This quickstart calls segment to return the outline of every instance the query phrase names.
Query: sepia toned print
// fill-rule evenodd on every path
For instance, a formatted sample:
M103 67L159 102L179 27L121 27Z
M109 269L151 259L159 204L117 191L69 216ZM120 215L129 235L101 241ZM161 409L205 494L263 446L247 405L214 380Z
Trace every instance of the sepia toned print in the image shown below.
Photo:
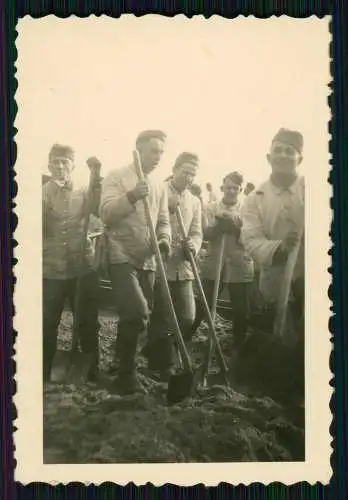
M328 481L331 475L329 356L329 227L330 223L328 133L329 36L327 19L281 19L166 18L151 15L140 18L37 19L25 18L18 24L18 162L18 285L15 297L16 308L18 391L14 399L18 410L16 441L17 481L88 482L204 484L265 482Z

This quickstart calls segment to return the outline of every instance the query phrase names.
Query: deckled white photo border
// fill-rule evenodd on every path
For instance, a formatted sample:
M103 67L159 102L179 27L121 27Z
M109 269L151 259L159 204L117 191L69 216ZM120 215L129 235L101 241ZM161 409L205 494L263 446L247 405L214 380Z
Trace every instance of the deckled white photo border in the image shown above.
M113 465L107 464L69 465L43 465L43 410L41 368L42 309L41 256L41 172L32 165L28 165L22 155L21 144L26 133L26 127L35 127L35 123L27 123L21 113L22 86L21 75L21 65L32 64L35 72L35 60L24 55L30 53L30 47L21 46L21 32L36 23L52 23L52 27L66 21L52 16L41 19L23 18L17 24L18 37L17 42L18 56L16 77L19 85L15 98L18 106L18 114L16 119L18 155L16 167L18 189L16 213L19 219L15 237L19 244L15 252L18 262L15 268L17 280L14 299L15 309L14 328L19 333L16 345L17 381L17 391L14 400L18 413L18 418L14 423L18 430L14 433L16 462L15 480L25 484L35 481L53 484L75 482L99 484L108 480L121 485L131 482L140 485L149 482L158 485L169 483L186 486L202 483L210 487L222 482L247 485L253 482L268 484L275 481L288 485L300 481L328 483L332 473L330 461L332 439L329 432L332 417L329 407L332 390L329 385L332 375L329 368L329 357L331 349L329 329L330 305L328 290L331 279L328 269L331 263L328 253L331 244L329 233L332 215L329 206L332 189L328 182L329 166L329 145L327 149L327 170L319 170L315 164L306 174L306 412L306 461L297 463L236 463ZM170 21L178 24L191 22L200 23L238 23L240 19L228 20L214 16L208 20L198 16L190 20L181 14ZM92 20L76 18L68 19L83 29L83 24ZM329 17L320 20L312 16L306 22L325 22L329 27ZM329 72L329 50L330 36L328 27L328 58L327 81L331 80ZM105 23L105 16L92 18L93 22ZM273 23L278 21L273 17L259 22ZM36 120L40 119L39 107ZM158 16L146 16L155 20ZM273 50L277 50L276 39Z

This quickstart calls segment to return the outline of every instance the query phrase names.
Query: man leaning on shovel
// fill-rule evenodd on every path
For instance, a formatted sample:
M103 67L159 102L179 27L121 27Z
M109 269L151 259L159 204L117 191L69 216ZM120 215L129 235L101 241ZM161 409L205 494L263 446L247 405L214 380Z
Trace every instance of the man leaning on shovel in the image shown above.
M250 305L254 273L253 260L246 250L240 240L241 228L241 205L239 198L242 191L243 175L235 170L224 177L221 188L223 195L219 202L211 203L206 211L209 222L204 235L205 239L209 242L207 252L201 264L202 283L209 306L213 298L215 279L220 282L219 293L221 293L224 287L228 288L232 309L232 315L234 339L234 346L238 351L242 346L246 338L250 314ZM194 334L204 318L204 311L201 301L197 300L196 319L191 333ZM217 272L217 263L222 252L221 267L221 275L216 276Z
M140 133L136 141L136 145L140 158L145 180L139 180L134 162L127 166L110 172L103 180L100 209L100 217L106 228L108 252L108 268L113 290L115 306L119 317L116 346L116 353L119 363L116 385L118 392L125 394L145 391L136 373L136 362L135 358L140 335L146 332L147 325L152 307L156 267L153 248L143 202L144 198L148 199L152 220L155 227L160 249L163 254L168 256L170 250L171 236L168 207L167 193L163 185L152 181L150 174L158 165L163 153L166 136L161 130L149 130Z
M247 248L261 269L259 285L261 293L266 304L266 310L270 319L270 326L272 330L272 323L279 314L279 302L278 298L287 280L291 283L290 309L296 322L296 326L291 335L284 338L285 343L298 347L298 352L303 359L304 339L304 193L305 189L304 178L298 175L298 168L302 161L303 139L301 132L281 128L273 138L267 159L271 167L271 177L245 199L243 214L242 238ZM289 273L285 272L289 262L289 258L297 245L297 252L293 270ZM287 308L287 298L280 308ZM287 328L286 332L292 331Z
M97 215L100 197L100 184L99 179L97 175L88 197L86 189L75 189L71 180L71 174L74 168L75 155L72 147L54 143L49 153L49 169L52 177L42 187L43 219L43 371L44 383L49 381L57 345L57 332L65 302L68 299L74 310L77 279L81 275L81 283L79 301L79 307L81 314L78 329L78 335L82 352L91 354L94 359L91 364L87 375L90 380L95 379L98 374L98 291L99 285L97 275L93 267L94 259L91 243L86 240L84 256L80 256L85 236L83 227L85 218L91 213Z
M172 235L171 256L165 263L166 274L179 326L185 341L189 338L195 316L195 301L193 287L194 276L189 261L188 252L196 256L201 248L202 238L201 202L198 197L193 195L190 189L198 169L198 156L192 153L184 152L178 156L173 167L173 175L164 183L168 194L168 202ZM150 370L157 372L162 380L167 381L169 377L172 363L172 349L171 324L163 294L160 282L156 280L154 305L149 328L149 341L144 353L148 358L148 366ZM177 207L179 207L186 232L185 236L181 232L176 212Z

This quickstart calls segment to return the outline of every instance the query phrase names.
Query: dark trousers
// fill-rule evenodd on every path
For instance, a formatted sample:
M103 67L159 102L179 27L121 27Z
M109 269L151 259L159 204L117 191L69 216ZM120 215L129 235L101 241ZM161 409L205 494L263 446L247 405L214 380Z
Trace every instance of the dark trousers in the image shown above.
M48 380L50 375L53 359L56 351L57 345L58 328L66 300L68 300L74 314L75 307L75 297L77 278L64 280L56 279L43 279L43 371L44 379ZM82 351L86 353L96 352L96 363L98 356L98 332L99 328L98 315L99 283L97 273L91 272L81 278L81 289L79 307L81 312L78 328L79 340Z
M226 285L228 288L232 311L233 330L236 343L237 344L244 342L249 323L251 305L251 301L253 290L253 283L251 282L241 283L229 283ZM202 280L202 284L208 305L211 307L212 303L214 287L214 280ZM194 329L197 329L205 317L205 311L202 303L198 297L196 305L196 316L194 324ZM225 285L226 284L220 283L219 294L220 295Z
M120 362L120 372L131 372L135 370L135 357L139 336L146 332L147 327L150 315L153 305L153 291L155 279L155 272L136 269L128 263L110 264L109 271L112 286L115 305L119 318L116 345L116 355Z
M161 371L169 368L172 364L172 358L173 338L172 334L173 330L172 318L162 291L161 283L158 280L155 285L154 302L154 306L150 321L149 330L148 345L146 349L149 363L149 368ZM188 339L191 335L192 327L195 317L195 300L193 290L193 284L192 280L177 280L168 282L169 287L175 311L180 329L184 339Z
M299 388L300 392L304 395L305 387L304 389L305 377L305 284L304 277L301 277L292 283L292 287L293 301L291 305L291 312L294 318L295 326L298 333L297 341L295 347L294 369L295 387Z
M294 336L287 340L287 359L284 363L288 362L290 376L294 391L299 393L304 397L305 385L305 286L304 277L300 277L293 282L291 287L292 295L292 299L288 307L288 322L290 319L290 330L292 335ZM276 311L274 305L271 311L272 323L272 327L276 316ZM273 328L271 328L269 332L273 332Z

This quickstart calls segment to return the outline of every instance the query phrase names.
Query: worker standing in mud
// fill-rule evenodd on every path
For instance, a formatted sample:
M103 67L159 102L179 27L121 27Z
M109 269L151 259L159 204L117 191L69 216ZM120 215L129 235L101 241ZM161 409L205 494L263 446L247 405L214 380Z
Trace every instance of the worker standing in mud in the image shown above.
M303 387L304 347L304 238L303 234L304 216L304 178L298 175L298 168L302 161L303 137L300 132L281 128L273 138L267 159L271 167L271 174L269 179L259 186L257 190L246 198L244 206L242 236L244 244L261 269L259 285L261 293L266 305L266 311L269 319L270 331L275 317L277 297L283 280L286 261L291 251L301 237L301 243L292 281L292 299L291 308L297 327L294 331L295 337L287 340L297 347L297 353L300 357L300 383Z
M240 240L241 226L241 205L239 201L239 197L242 191L243 177L239 172L233 172L224 177L221 189L223 193L222 201L208 204L206 211L209 222L204 234L204 239L208 241L208 248L201 266L202 285L209 305L211 304L216 274L216 270L222 235L225 234L225 249L223 259L222 273L220 277L220 294L225 286L228 286L229 293L232 309L232 315L234 339L234 343L236 350L240 349L244 342L248 327L250 312L250 303L254 273L253 262ZM203 306L198 299L195 322L192 331L193 335L204 318L204 311Z
M270 178L266 181L252 194L247 197L244 204L242 236L244 244L255 260L261 267L260 290L270 309L274 311L274 306L284 273L284 268L288 255L297 242L304 223L304 178L298 175L297 170L302 161L303 137L299 132L281 128L274 138L267 159L270 164L272 172ZM298 309L303 316L304 282L304 238L302 235L302 241L293 280L293 290L296 296Z
M98 295L99 287L98 276L94 269L94 257L91 242L87 239L81 269L80 264L82 240L84 236L83 226L85 217L91 213L97 215L100 199L100 179L98 175L93 176L94 181L88 196L86 189L75 189L71 179L71 174L75 166L75 155L72 147L54 143L49 153L49 169L52 177L42 186L43 242L43 372L44 384L50 380L53 359L56 351L57 343L57 332L64 306L67 298L74 309L77 278L82 275L81 290L79 299L81 303L81 320L79 326L79 338L83 352L95 354L88 376L89 380L95 380L98 374ZM92 167L100 171L100 163L94 157Z
M195 301L193 289L193 283L194 277L188 257L189 252L196 256L200 249L202 242L202 232L201 203L198 197L193 195L190 189L198 169L198 158L195 154L184 152L177 157L173 169L173 175L164 183L168 194L168 203L172 236L171 256L165 264L167 278L178 322L185 341L189 338L195 316ZM168 380L172 363L172 338L170 334L171 326L165 302L162 296L162 290L159 282L156 282L155 291L154 309L151 318L149 330L149 342L144 352L148 358L148 365L150 370L157 372L162 380ZM179 205L187 235L187 239L183 239L175 211Z
M115 304L119 317L116 347L116 353L119 363L116 387L120 393L146 392L137 376L135 359L139 337L146 330L153 304L153 293L156 265L142 200L148 196L152 218L156 229L159 246L164 258L168 258L170 250L171 238L169 219L167 191L164 186L151 180L150 174L158 165L163 153L166 136L161 130L148 130L139 134L136 141L136 147L139 153L145 178L144 182L139 180L134 163L123 168L114 170L103 180L100 209L100 217L105 226L108 249L108 268L113 290Z

